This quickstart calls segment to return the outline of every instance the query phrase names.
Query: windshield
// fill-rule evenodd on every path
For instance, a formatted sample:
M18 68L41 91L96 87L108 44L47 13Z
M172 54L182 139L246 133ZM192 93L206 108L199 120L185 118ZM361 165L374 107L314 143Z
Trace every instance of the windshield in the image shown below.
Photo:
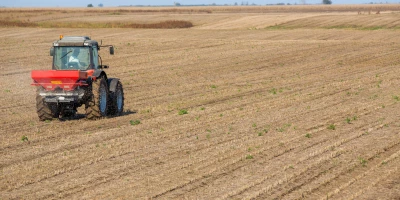
M87 70L89 66L90 62L90 60L89 47L55 47L54 62L54 67L58 70Z

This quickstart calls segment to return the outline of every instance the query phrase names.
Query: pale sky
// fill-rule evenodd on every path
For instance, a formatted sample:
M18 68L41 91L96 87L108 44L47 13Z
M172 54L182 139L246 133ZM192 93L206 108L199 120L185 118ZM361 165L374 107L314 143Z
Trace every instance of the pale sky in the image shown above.
M98 4L102 3L106 7L114 7L122 5L166 5L172 6L174 2L178 2L182 5L193 5L206 4L206 5L214 3L222 5L225 4L234 4L236 1L239 5L243 2L247 2L250 4L254 3L260 5L272 4L281 3L300 4L304 1L308 4L319 4L323 0L0 0L0 6L11 7L85 7L89 4L92 4L97 7ZM372 2L377 3L392 3L399 4L400 0L387 0L383 1L379 0L332 0L333 4L364 4Z

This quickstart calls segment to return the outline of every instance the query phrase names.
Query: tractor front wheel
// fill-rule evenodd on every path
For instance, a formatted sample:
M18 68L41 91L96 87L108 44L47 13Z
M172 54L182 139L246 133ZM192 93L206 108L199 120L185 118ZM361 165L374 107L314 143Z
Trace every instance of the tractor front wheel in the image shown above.
M108 98L108 89L106 80L102 77L92 83L92 89L91 93L92 93L91 97L86 104L86 117L89 119L95 119L103 117L107 115L108 104L107 106Z
M60 110L57 104L55 103L49 103L45 102L43 97L41 96L40 95L40 90L38 87L37 91L36 100L37 113L40 120L40 121L51 120L54 118L58 118L60 114Z

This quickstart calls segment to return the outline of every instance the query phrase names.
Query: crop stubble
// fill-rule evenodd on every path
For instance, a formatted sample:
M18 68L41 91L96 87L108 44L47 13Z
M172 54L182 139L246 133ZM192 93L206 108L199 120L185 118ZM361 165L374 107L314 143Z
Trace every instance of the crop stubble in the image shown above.
M184 13L172 14L174 19L193 19L196 26L190 29L158 30L126 29L1 28L0 39L2 46L0 81L1 86L0 175L0 198L16 198L149 198L204 199L227 198L242 199L305 198L309 199L334 198L377 198L398 199L400 192L399 156L400 152L399 89L399 32L389 24L394 24L392 13L383 13L378 18L383 28L375 31L343 28L332 29L321 26L309 26L317 20L321 24L328 23L326 13L311 12L255 13L225 13L217 8L215 12L195 15ZM35 110L35 90L30 84L30 70L50 68L49 45L60 35L89 35L95 39L103 39L104 43L116 45L116 55L110 56L103 52L103 62L110 64L109 74L122 80L126 97L126 108L131 111L120 117L91 121L80 118L64 121L38 122ZM358 17L355 12L343 14L331 13L335 25L348 23L349 19ZM146 15L127 13L118 16L124 21L140 16L142 21L146 21ZM282 21L282 14L286 17L281 29L263 28L274 25L274 19ZM151 13L147 17L153 20L170 14ZM360 20L357 25L369 27L368 20ZM131 126L129 120L141 120L139 125ZM189 114L179 115L179 109L186 109ZM308 18L303 26L298 19ZM83 16L88 22L95 17ZM28 141L21 141L22 136L26 136ZM327 129L334 124L335 130Z

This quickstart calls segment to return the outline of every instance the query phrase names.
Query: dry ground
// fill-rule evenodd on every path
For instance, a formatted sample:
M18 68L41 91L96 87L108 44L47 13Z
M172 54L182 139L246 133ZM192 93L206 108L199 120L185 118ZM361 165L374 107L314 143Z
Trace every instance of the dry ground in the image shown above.
M54 11L40 20L95 21L156 21L167 19L190 20L196 25L192 28L167 30L137 29L0 28L0 99L2 103L0 107L0 199L284 199L400 199L400 49L399 14L397 10L383 12L379 15L357 15L357 10L371 8L367 6L358 9L329 12L313 10L295 11L245 10L227 11L219 7L212 12L162 12L81 15L78 11L66 18ZM52 61L48 55L51 44L60 35L88 35L93 38L116 46L116 55L112 56L102 51L103 61L112 67L106 71L111 76L120 78L124 86L126 111L123 116L92 121L83 118L39 122L35 111L35 88L31 86L30 71L34 69L49 69ZM0 16L4 19L20 18L24 13L1 11ZM140 125L131 125L130 120L140 120ZM183 108L189 114L178 115Z

